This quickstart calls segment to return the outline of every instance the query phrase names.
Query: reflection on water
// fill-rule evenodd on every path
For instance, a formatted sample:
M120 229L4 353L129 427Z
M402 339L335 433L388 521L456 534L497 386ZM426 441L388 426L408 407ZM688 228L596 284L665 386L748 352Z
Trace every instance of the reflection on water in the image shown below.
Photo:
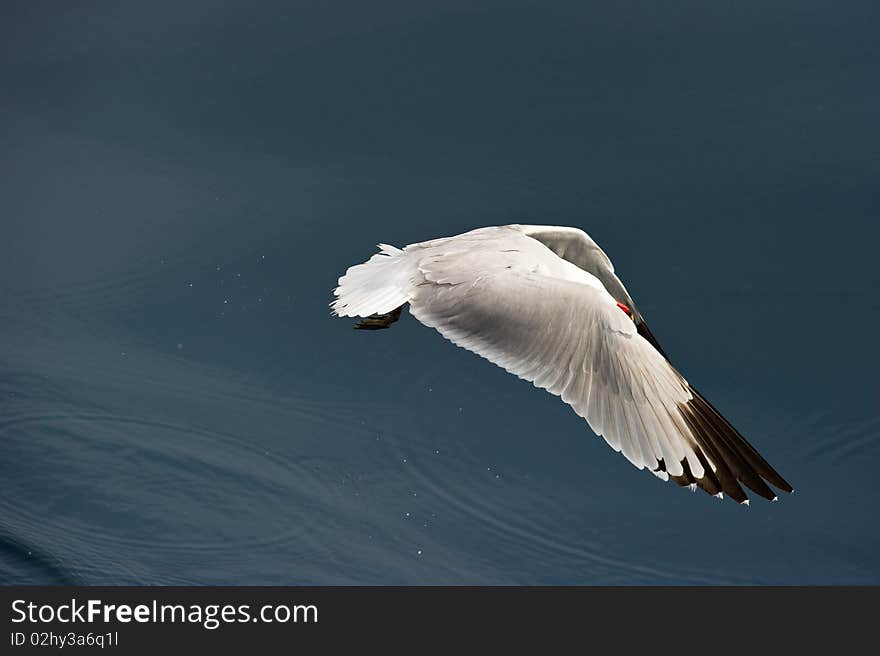
M874 465L880 453L876 340L862 337L880 318L868 223L876 212L876 140L869 138L880 101L872 78L878 63L868 8L818 2L710 10L699 4L655 14L647 2L598 11L509 5L502 9L392 2L369 16L264 3L259 16L243 4L188 14L177 7L104 17L115 39L93 34L89 16L66 15L65 39L39 50L45 17L19 15L3 70L14 73L4 108L4 187L0 198L0 478L0 583L328 584L451 583L539 584L878 583L880 568ZM683 490L632 469L560 401L454 347L407 316L388 331L367 335L329 316L330 289L347 266L368 258L376 242L407 243L508 221L582 226L605 247L671 358L795 486L797 494L746 509ZM155 23L164 26L163 45L131 37Z

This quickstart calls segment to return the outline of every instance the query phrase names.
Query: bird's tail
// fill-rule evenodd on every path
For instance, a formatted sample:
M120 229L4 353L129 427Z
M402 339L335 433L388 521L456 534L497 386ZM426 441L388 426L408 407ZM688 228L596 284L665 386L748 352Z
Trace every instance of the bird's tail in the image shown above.
M380 252L374 255L366 262L350 267L338 282L338 286L334 291L335 298L330 305L332 310L336 315L346 317L367 317L372 315L389 313L403 305L411 299L418 273L418 268L412 258L403 250L384 244L379 244Z

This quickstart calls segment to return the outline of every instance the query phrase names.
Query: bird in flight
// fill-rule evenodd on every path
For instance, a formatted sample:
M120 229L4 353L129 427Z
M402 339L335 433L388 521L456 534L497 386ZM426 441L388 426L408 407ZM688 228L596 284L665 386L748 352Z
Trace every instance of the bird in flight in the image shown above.
M742 485L768 500L778 500L770 485L789 493L793 488L720 413L671 364L617 275L608 256L584 231L575 228L518 224L477 229L459 235L412 244L400 249L384 244L367 262L350 267L339 280L331 305L334 315L363 318L354 327L363 330L385 329L398 320L407 302L413 317L454 343L563 399L616 451L622 453L637 469L647 469L662 479L748 504Z

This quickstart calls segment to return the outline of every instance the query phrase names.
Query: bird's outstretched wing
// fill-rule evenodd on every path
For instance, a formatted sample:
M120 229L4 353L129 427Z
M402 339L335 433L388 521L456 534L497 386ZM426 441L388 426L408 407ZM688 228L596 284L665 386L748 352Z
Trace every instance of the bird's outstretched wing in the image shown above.
M515 239L490 253L479 254L469 249L433 253L429 248L417 264L423 281L417 285L410 301L411 312L419 321L438 330L444 337L563 399L602 437L639 469L647 468L662 478L671 478L680 485L695 484L713 495L722 492L742 503L747 499L740 482L768 500L776 497L765 481L789 492L791 487L672 366L666 358L639 333L636 323L617 307L615 298L601 287L558 277L548 273L554 266L524 265Z

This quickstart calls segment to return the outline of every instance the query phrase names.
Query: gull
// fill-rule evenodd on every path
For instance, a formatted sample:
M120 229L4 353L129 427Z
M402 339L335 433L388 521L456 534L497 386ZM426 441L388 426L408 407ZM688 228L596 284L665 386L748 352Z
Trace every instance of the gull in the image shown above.
M474 353L562 399L604 440L638 469L647 469L659 478L748 505L743 485L765 499L778 500L770 485L791 494L792 487L721 414L672 365L617 275L608 256L584 230L568 227L514 224L476 229L459 235L411 244L401 249L383 243L369 261L350 267L338 282L330 309L339 317L362 317L354 327L363 330L384 330L400 318L405 304L415 318L455 344Z

